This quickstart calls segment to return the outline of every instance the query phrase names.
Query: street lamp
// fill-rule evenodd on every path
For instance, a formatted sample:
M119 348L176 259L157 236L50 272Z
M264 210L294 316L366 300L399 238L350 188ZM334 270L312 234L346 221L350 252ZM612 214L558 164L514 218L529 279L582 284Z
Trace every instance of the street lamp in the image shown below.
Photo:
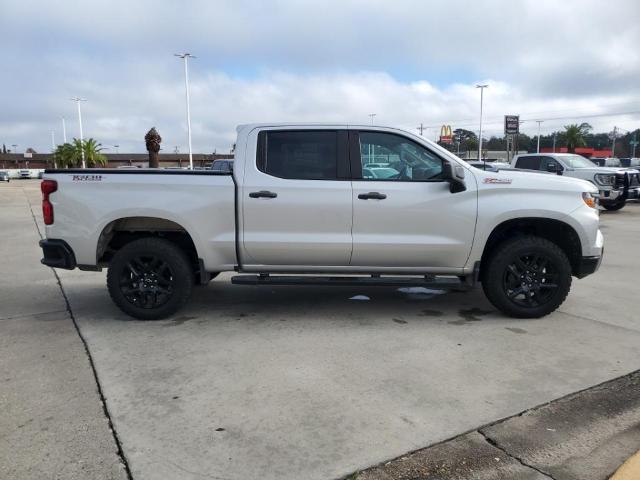
M488 87L488 84L477 84L475 88L480 88L481 95L480 102L480 119L479 132L478 155L478 160L481 161L482 149L482 128L483 106L483 93L484 89Z
M66 143L67 143L66 129L65 119L64 117L60 117L62 122L63 138L63 142Z
M193 161L192 150L191 131L190 108L189 86L188 75L188 58L198 58L186 52L182 54L175 54L173 55L183 59L184 61L185 86L186 96L186 110L187 118L188 138L189 160L190 169L193 170Z
M80 134L81 155L82 159L82 168L85 169L86 167L84 147L83 136L82 118L81 111L81 102L86 101L86 99L79 97L72 97L71 100L76 102L78 111L79 126Z
M536 121L538 125L537 144L537 153L540 153L540 131L541 123L543 123L543 120L536 120Z
M369 161L370 163L373 162L373 156L375 153L374 147L371 145L373 144L369 144L368 151ZM370 117L371 123L373 126L375 115L376 117L376 113L372 113L367 115Z
M372 126L374 122L374 117L378 114L374 113L368 114L368 115L370 118Z
M119 152L119 150L118 150L120 145L119 144L116 144L112 146L116 149L116 154L120 153Z

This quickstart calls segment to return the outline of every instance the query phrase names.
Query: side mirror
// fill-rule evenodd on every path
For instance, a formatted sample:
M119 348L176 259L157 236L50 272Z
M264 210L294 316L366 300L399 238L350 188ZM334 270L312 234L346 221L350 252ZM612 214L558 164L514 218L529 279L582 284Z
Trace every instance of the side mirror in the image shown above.
M465 172L463 167L459 166L455 166L451 163L447 162L443 162L442 171L442 176L445 181L449 182L450 186L450 193L456 193L461 192L466 190L466 185L464 180L465 176Z
M562 175L563 170L562 169L558 164L553 163L549 163L547 166L547 171L551 173L557 173L558 175Z

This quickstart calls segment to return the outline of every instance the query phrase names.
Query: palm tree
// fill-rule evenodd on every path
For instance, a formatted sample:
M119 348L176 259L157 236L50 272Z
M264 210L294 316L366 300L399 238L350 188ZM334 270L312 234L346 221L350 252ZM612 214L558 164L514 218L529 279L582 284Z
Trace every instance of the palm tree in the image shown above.
M54 152L55 161L58 167L62 168L66 168L73 167L77 165L76 160L76 151L74 145L69 143L65 143L57 146Z
M592 128L590 124L586 123L579 124L581 125L575 124L566 125L564 135L567 145L567 149L569 153L574 153L577 147L581 147L586 145L585 137L589 132Z
M84 149L84 156L86 165L92 167L98 165L103 166L107 164L107 159L105 155L101 153L101 144L92 138L82 141L74 137L73 142L75 153L74 157L76 165L80 165L82 161L82 152Z
M101 153L101 144L97 142L92 138L82 141L74 137L72 143L66 143L57 147L54 152L55 161L61 167L68 168L79 167L82 163L82 153L83 149L86 165L92 167L97 165L102 166L107 165L107 159L105 155Z
M159 160L158 155L162 139L155 127L152 127L145 136L145 141L146 147L149 153L149 168L159 168Z

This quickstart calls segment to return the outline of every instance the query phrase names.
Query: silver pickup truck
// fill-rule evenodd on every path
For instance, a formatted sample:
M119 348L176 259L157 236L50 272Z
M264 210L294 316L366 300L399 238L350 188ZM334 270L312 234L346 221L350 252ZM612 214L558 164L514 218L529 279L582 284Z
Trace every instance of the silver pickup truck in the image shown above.
M594 184L599 190L599 202L607 210L618 210L624 207L627 199L640 199L640 171L633 168L611 167L599 166L581 155L561 153L534 153L532 154L523 154L515 156L510 165L514 168L555 173L559 175L586 180Z
M596 271L602 259L603 243L593 184L582 180L514 171L486 172L473 167L437 145L411 133L394 128L350 125L263 124L239 126L233 171L138 169L47 170L42 185L46 239L41 242L45 266L96 271L108 267L107 284L112 300L127 314L144 319L162 318L175 313L188 299L194 284L205 284L222 271L236 271L231 283L258 285L290 285L424 286L437 289L466 288L480 281L488 298L499 310L516 317L538 317L554 311L567 297L573 277L581 278Z

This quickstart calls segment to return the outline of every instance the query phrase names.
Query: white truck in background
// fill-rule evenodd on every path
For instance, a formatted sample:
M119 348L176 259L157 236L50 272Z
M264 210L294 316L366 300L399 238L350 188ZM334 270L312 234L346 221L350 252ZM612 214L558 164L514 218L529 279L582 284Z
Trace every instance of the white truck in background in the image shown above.
M286 124L257 124L239 126L233 172L130 169L46 170L42 184L46 239L41 241L45 266L96 271L108 267L107 286L114 303L128 315L146 320L170 316L186 303L195 284L205 284L222 271L237 271L231 283L258 285L322 284L331 285L469 287L480 281L491 304L509 316L529 318L543 316L555 310L568 295L573 276L581 278L596 271L602 259L603 243L595 197L597 190L590 182L563 177L514 171L486 172L472 167L430 141L399 129L373 126Z
M581 155L564 153L532 153L518 155L514 157L511 164L513 168L554 173L558 175L586 180L595 185L599 191L599 202L605 209L613 211L623 208L627 199L640 199L640 171L633 168L611 167L599 166Z

